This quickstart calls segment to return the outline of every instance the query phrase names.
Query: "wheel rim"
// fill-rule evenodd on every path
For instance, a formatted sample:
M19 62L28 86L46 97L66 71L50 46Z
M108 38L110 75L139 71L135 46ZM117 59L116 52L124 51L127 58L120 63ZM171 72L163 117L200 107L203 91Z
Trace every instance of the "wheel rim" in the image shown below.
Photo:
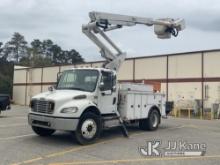
M158 125L158 117L156 113L153 113L152 116L152 120L151 118L152 124L152 126L155 127Z
M92 139L95 135L97 131L97 126L96 122L92 119L88 119L84 121L82 125L81 130L82 136L86 139Z

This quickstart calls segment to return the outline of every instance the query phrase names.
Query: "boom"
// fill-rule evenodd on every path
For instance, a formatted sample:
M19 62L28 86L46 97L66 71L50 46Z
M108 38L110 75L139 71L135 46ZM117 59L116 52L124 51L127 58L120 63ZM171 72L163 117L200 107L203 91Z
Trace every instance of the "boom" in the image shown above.
M122 63L125 59L126 57L126 53L122 51L119 47L117 47L114 43L105 33L105 32L121 28L124 26L134 26L138 24L140 24L148 26L153 26L154 24L154 32L157 36L158 38L162 39L166 39L171 37L171 35L175 36L176 37L177 36L179 31L183 30L185 27L185 23L183 19L177 19L175 20L170 18L160 19L152 20L154 19L149 18L130 16L115 14L96 12L91 12L89 13L90 21L88 24L82 26L82 30L84 34L85 33L87 37L93 41L100 49L101 56L106 59L106 62L103 67L118 71ZM107 44L100 39L97 35L98 34L109 44L108 45ZM110 50L108 46L109 45L113 48L111 49Z

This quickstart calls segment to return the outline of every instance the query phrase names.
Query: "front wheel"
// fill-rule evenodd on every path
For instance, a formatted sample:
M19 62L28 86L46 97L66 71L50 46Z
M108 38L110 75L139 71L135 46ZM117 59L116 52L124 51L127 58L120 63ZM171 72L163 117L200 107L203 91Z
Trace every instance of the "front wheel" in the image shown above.
M144 130L148 130L153 131L157 129L160 123L160 115L157 109L152 109L147 119L143 119L139 121L139 125L140 129Z
M78 142L83 145L90 144L94 142L99 136L102 128L101 119L95 114L89 112L85 114L81 117L81 118L78 125L77 130L75 132L75 136Z
M55 131L55 130L43 128L34 126L32 126L32 129L37 135L42 136L48 136L52 135Z

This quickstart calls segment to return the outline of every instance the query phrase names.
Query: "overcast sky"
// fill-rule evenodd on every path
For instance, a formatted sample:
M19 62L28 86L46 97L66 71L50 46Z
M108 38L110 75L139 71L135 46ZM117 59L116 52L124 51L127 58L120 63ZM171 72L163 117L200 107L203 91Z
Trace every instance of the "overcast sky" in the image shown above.
M220 1L216 0L0 0L0 41L5 42L9 40L14 32L19 32L24 35L27 41L30 41L37 38L40 39L51 39L56 43L60 45L65 49L69 49L73 48L80 52L87 61L101 60L98 49L81 31L81 25L89 22L88 11L99 11L138 16L145 17L159 18L163 17L184 18L186 22L186 30L179 34L178 38L173 38L169 40L161 40L157 39L153 32L153 29L145 26L138 26L130 28L124 28L110 33L111 37L122 49L128 53L128 57L154 55L191 51L220 48Z

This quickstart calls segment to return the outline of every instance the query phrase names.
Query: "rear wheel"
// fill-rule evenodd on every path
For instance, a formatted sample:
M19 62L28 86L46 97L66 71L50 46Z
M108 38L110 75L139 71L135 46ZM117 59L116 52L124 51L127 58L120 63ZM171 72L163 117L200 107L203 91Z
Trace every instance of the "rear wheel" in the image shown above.
M143 119L139 121L139 128L143 130L148 130L152 131L157 129L160 123L160 115L157 109L152 109L147 119Z
M48 136L52 135L55 131L55 130L43 128L34 126L32 126L32 129L37 135L42 136Z
M75 135L78 142L79 143L83 145L94 143L94 142L99 136L101 132L102 128L101 120L98 115L94 114L95 113L88 112L83 115L80 120L76 132L75 130Z

